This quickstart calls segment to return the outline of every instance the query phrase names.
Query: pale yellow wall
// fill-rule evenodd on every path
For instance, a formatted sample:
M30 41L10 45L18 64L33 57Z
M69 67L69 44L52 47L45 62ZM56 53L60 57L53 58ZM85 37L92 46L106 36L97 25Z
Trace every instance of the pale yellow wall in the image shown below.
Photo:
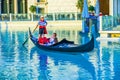
M44 8L42 7L46 8L48 8L44 10L48 10L44 12L51 13L64 12L79 12L79 11L76 6L77 0L47 0L48 3L47 6L43 5L39 5L39 7L40 7ZM35 4L37 0L28 0L28 12L30 13L29 9L30 5L35 5ZM96 1L97 0L88 0L88 3L89 1L91 5L95 5Z
M77 0L48 0L48 13L61 12L77 12L77 7L76 6Z
M76 6L77 0L44 0L48 2L48 4L46 5L42 4L41 6L41 4L37 6L44 8L45 8L45 12L49 13L62 12L78 12L79 11ZM37 0L28 0L28 13L30 13L29 9L31 5L36 5L35 2L36 4ZM91 2L90 4L95 5L96 1L97 0L87 0ZM17 5L15 5L15 9L14 7L15 13L17 13ZM17 3L17 0L15 0L14 4L18 4Z

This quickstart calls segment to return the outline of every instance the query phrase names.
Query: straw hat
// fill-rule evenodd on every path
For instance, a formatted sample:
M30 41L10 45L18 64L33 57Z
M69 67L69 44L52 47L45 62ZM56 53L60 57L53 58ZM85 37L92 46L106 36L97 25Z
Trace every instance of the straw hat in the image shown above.
M42 18L44 18L44 16L39 16Z

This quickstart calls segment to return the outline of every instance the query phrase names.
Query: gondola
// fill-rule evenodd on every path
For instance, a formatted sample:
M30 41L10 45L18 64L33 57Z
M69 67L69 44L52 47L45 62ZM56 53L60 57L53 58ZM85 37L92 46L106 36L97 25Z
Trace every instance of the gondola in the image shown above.
M74 42L73 41L69 41L65 39L64 39L57 43L53 45L48 46L40 45L37 40L38 39L34 37L31 32L30 27L29 29L29 35L31 40L34 44L35 45L40 49L53 51L66 52L88 52L93 50L94 48L94 39L93 35L91 39L88 43L81 45L74 44Z

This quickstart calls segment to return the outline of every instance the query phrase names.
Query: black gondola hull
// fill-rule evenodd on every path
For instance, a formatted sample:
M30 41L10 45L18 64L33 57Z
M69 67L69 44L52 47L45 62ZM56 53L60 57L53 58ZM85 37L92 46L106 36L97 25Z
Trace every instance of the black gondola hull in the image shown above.
M49 46L40 45L37 40L38 39L34 37L31 32L29 28L29 33L31 41L35 44L33 45L35 45L40 49L53 51L66 52L88 52L93 50L94 48L94 38L92 35L92 39L87 43L82 45L78 45L74 44L74 42L66 40L66 39L61 40L61 41L56 44ZM60 46L64 44L67 45L73 45L71 46L64 47L63 45L62 47Z

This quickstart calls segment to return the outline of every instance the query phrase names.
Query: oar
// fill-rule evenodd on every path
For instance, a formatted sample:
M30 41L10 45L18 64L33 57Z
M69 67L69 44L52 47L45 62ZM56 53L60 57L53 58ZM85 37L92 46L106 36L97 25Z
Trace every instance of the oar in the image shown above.
M29 40L30 36L29 37L28 36L22 45L24 46L27 41ZM34 33L35 29L36 30L38 26L38 24L34 29L32 33Z

